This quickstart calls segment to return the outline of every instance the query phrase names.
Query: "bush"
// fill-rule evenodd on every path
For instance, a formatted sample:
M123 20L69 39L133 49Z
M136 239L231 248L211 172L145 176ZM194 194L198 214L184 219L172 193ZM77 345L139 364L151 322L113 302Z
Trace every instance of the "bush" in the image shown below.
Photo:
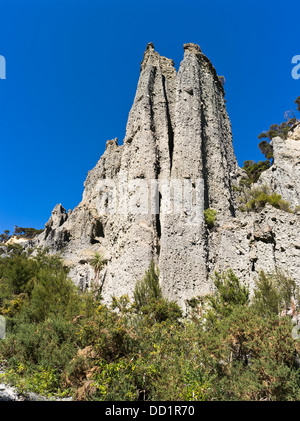
M176 303L163 298L161 288L159 282L159 270L155 266L154 262L152 261L149 268L146 272L144 278L139 282L137 282L134 291L134 307L137 311L137 312L148 316L148 323L160 323L167 320L176 321L182 317L182 311Z
M143 306L141 310L145 316L148 315L148 323L154 324L157 323L161 323L167 321L173 322L177 322L183 315L181 308L175 302L171 302L163 298L156 300L151 300L148 304Z
M140 309L150 303L150 301L155 300L162 298L162 292L159 283L159 272L155 265L153 261L152 261L149 268L146 272L144 277L141 281L137 282L134 291L134 299L137 309Z
M149 401L242 400L300 400L299 342L292 338L293 324L288 310L291 302L299 300L299 292L294 283L282 272L272 275L260 275L253 301L249 303L249 292L247 286L242 285L232 270L214 274L215 292L207 297L190 298L189 302L195 311L200 304L201 311L184 318L178 305L165 299L162 295L159 283L159 272L153 263L135 289L135 302L131 302L128 296L114 297L111 305L105 304L91 293L80 293L68 279L60 259L40 251L35 258L22 255L22 266L27 258L32 264L32 275L20 285L27 291L16 295L14 288L7 288L1 299L1 311L8 318L6 341L0 341L0 357L7 365L4 380L9 381L23 391L32 391L49 396L64 396L71 393L75 400L145 400ZM20 265L19 254L0 260L1 281L10 287L13 277L5 270L6 265Z
M216 400L299 400L300 393L299 369L296 356L299 355L299 343L293 339L291 333L293 325L289 319L276 316L271 316L264 318L257 314L253 307L238 306L213 329L202 331L200 337L200 346L207 357L205 363L207 370L216 375L216 379L214 383L214 396Z
M290 206L289 202L283 200L281 195L271 192L268 186L263 186L261 187L251 188L247 189L247 191L244 195L240 197L240 201L244 204L240 208L241 211L252 211L259 212L265 207L267 203L276 208L288 212L293 212Z
M203 357L203 364L210 375L210 379L214 379L212 394L215 400L299 400L300 394L300 374L298 361L300 348L299 342L295 341L292 336L293 324L291 318L277 313L282 308L286 308L292 296L297 295L294 282L281 272L272 276L277 287L275 297L263 284L258 284L253 302L249 301L249 292L246 287L242 287L231 270L228 276L218 274L215 280L216 290L212 296L208 296L206 301L208 306L205 310L203 317L198 320L199 348Z
M29 323L20 321L14 327L10 333L2 348L2 354L6 358L10 359L11 365L17 362L28 363L45 367L64 367L76 351L72 345L75 340L75 327L71 322L66 320L60 315L58 315L40 323Z
M2 296L3 298L4 291L9 294L17 295L23 293L30 293L33 287L33 282L35 277L37 273L37 268L36 263L32 260L30 260L22 254L20 255L16 255L12 258L4 258L0 263L2 267L0 270L1 274L3 289Z
M235 306L242 306L248 304L249 300L249 290L247 286L241 285L239 280L232 270L227 271L222 273L216 272L213 278L216 290L214 294L206 297L207 302L209 305L209 309L207 315L208 319L213 319L215 317L222 317L230 314Z
M256 287L253 299L253 305L259 313L264 316L267 314L277 315L282 313L287 314L288 310L290 310L292 315L296 313L296 306L299 301L299 292L294 280L281 270L278 269L275 273L267 274L264 271L260 271L258 278L256 281Z
M204 216L205 222L208 227L208 228L212 228L216 225L215 224L217 213L217 211L213 209L209 208L205 210L204 211Z
M55 386L57 393L62 385L61 374L77 351L76 345L78 326L72 321L83 314L89 318L91 306L87 294L80 294L74 284L69 280L61 259L57 256L49 256L46 251L38 250L35 257L30 257L26 253L13 250L12 254L0 260L0 282L2 287L0 291L0 313L6 317L6 323L7 331L6 340L0 342L0 355L7 360L10 368L7 372L7 379L13 381L20 388L25 387L29 390L36 391L38 379L40 379L42 392L46 392L41 385L49 384L49 393L53 392ZM20 366L24 367L18 376L12 374L12 370L17 374ZM55 380L53 376L55 372Z

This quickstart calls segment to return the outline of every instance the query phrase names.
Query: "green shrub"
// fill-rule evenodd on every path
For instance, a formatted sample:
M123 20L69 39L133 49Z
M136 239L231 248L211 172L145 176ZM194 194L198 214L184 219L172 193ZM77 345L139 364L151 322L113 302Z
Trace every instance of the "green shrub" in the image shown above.
M205 222L208 227L208 228L212 228L216 225L215 224L217 213L217 211L213 209L209 208L205 210L204 211L204 216Z
M247 286L241 284L238 278L231 269L227 271L222 273L216 272L213 278L214 284L216 289L214 294L206 296L206 300L209 305L209 310L206 317L210 319L214 319L216 317L223 317L231 313L235 306L241 306L249 304L249 290Z
M19 321L9 333L7 340L2 345L1 350L4 357L10 359L10 363L14 365L16 362L29 363L46 367L64 367L77 350L72 345L76 338L74 325L70 321L66 321L63 317L58 315L40 323L30 323Z
M296 213L300 212L300 207L298 204L294 209L294 211L295 215Z
M159 272L153 263L136 287L134 303L127 296L113 297L111 305L105 304L91 293L80 293L69 280L60 259L40 251L36 257L22 256L22 263L17 254L0 260L0 279L7 287L4 293L1 287L1 310L7 319L7 335L5 341L0 341L0 357L7 365L2 381L9 381L22 391L29 390L49 396L64 396L71 393L75 400L145 400L149 401L262 400L300 400L299 356L300 343L291 336L293 324L289 316L282 314L293 300L299 301L298 290L288 276L278 271L274 280L268 275L260 278L255 291L253 302L249 302L249 291L239 280L232 270L214 274L215 292L207 297L190 298L189 302L195 311L201 305L196 317L191 316L183 317L182 312L176 303L170 302L162 296L159 281ZM10 271L6 272L6 266L25 265L26 258L32 263L32 275L20 285L27 291L16 295Z
M141 307L141 310L145 316L148 315L148 323L161 323L167 321L173 322L177 322L183 315L181 308L173 301L170 302L169 300L162 298L155 300L151 300L148 304Z
M293 325L289 319L276 316L271 316L264 318L257 314L253 307L238 306L213 329L201 331L200 340L200 347L207 356L205 362L206 369L217 376L214 385L214 396L216 400L266 400L270 401L277 400L299 400L300 394L299 370L296 356L299 355L299 343L293 339L291 333Z
M268 186L263 186L261 187L251 188L246 191L245 195L240 197L240 202L243 204L240 208L241 211L252 211L259 212L268 204L278 209L288 212L293 212L290 206L289 202L282 199L281 195L271 192Z
M162 297L162 293L161 288L159 284L159 272L155 265L153 261L152 261L149 268L146 272L144 277L141 281L137 282L134 291L134 299L136 307L139 309L149 304L151 300L156 300Z
M176 321L182 317L182 311L176 303L163 298L161 288L159 282L159 270L155 266L154 262L152 261L149 268L146 272L144 277L141 281L137 282L134 291L134 307L137 311L137 312L148 316L148 323L160 323L167 320L171 320Z
M30 308L27 313L32 320L39 322L47 319L49 316L54 315L61 314L69 318L74 317L79 314L80 302L77 289L67 275L63 269L56 271L50 271L46 269L42 269L39 273L37 281L31 293L31 303Z
M258 278L256 281L256 287L252 303L258 312L262 315L270 314L277 315L284 311L285 313L289 309L296 311L296 303L299 302L299 290L294 280L281 270L278 269L275 273L267 274L263 271L260 271Z
M3 285L3 290L1 294L3 297L4 290L10 294L17 295L26 292L30 292L33 287L33 282L35 278L37 272L37 268L36 263L32 260L28 259L25 255L21 254L22 255L16 255L12 258L6 258L0 263L2 267L1 274L2 281Z

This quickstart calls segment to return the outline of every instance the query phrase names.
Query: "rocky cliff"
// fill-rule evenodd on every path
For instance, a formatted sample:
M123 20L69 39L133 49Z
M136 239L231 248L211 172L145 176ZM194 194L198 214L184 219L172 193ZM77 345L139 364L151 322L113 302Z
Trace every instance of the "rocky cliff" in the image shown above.
M186 299L212 291L211 275L216 270L232 269L251 286L260 268L271 271L282 266L289 269L294 279L299 280L300 234L299 214L292 214L267 206L261 213L240 213L233 186L237 186L241 172L234 154L230 122L226 109L223 85L210 61L195 44L185 44L183 59L177 73L172 60L159 56L151 42L144 53L136 94L129 116L123 145L119 145L117 139L107 141L105 152L95 167L88 173L81 203L72 211L67 212L60 204L55 207L43 233L37 239L34 245L47 246L54 252L60 251L70 268L70 277L83 289L91 286L94 279L94 272L88 261L95 253L101 251L107 260L99 281L103 297L108 301L112 295L132 294L136 281L142 278L152 259L160 268L160 280L164 294L184 306ZM295 206L299 203L298 177L300 165L299 134L296 127L287 140L273 139L274 165L263 175L264 181ZM203 218L203 209L212 208L217 211L216 227L209 230Z
M285 140L279 137L273 138L271 142L273 148L274 162L271 168L261 174L259 184L265 184L270 186L272 190L281 195L288 201L289 201L292 207L299 206L300 202L300 164L299 160L300 154L300 124L296 123L288 134L288 138Z

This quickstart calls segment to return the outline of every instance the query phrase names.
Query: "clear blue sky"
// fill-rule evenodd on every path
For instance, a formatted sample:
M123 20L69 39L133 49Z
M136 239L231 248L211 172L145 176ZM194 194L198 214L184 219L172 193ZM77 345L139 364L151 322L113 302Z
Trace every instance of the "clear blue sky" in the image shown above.
M240 165L247 159L264 159L259 150L257 135L274 123L282 123L284 111L297 108L293 101L300 95L300 80L291 78L292 56L300 54L299 35L300 1L296 0L286 1L246 0L183 0L122 1L80 0L0 0L1 12L0 39L0 54L6 58L7 80L0 80L0 106L1 148L0 183L1 188L0 217L0 233L5 229L13 230L14 226L43 228L56 204L61 203L66 209L73 208L80 202L87 172L92 169L104 151L106 140L116 137L123 142L128 114L132 104L139 76L139 68L147 42L153 42L158 53L174 60L177 70L183 56L183 43L196 42L211 60L219 75L224 75L228 112L231 119L235 151Z

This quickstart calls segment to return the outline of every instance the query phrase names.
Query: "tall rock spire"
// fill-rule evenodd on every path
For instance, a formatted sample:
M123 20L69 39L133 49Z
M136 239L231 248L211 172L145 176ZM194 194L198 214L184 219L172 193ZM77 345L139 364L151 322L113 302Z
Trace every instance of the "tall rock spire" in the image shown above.
M141 72L133 105L129 114L124 143L130 143L133 145L128 150L132 161L132 165L137 174L143 172L146 178L157 178L159 175L165 177L170 175L171 159L170 147L172 149L173 135L173 130L174 98L176 79L176 71L173 60L162 57L155 51L152 42L147 46L141 66ZM135 149L135 155L132 154L132 149Z
M104 253L108 263L102 281L102 296L109 301L111 295L132 294L136 281L142 278L151 261L155 261L160 267L162 288L165 295L183 305L186 299L209 291L211 284L209 277L209 235L202 217L196 224L190 219L185 202L179 211L169 206L174 196L180 197L181 188L203 188L203 195L193 208L203 217L203 208L208 207L216 208L221 218L232 218L234 210L231 194L231 180L238 166L233 151L230 124L226 110L223 87L213 66L197 44L184 44L184 56L177 75L173 60L160 56L155 50L153 44L149 43L146 48L140 68L140 75L134 100L129 114L123 146L119 146L117 140L108 141L105 152L95 167L88 175L82 201L61 225L48 224L47 234L39 237L40 245L46 245L55 250L63 247L65 259L73 264L70 274L76 283L83 287L91 284L93 277L88 261L90 256L99 249ZM119 207L115 213L102 213L98 206L104 191L108 202L112 196L136 184L127 197L128 203L139 194L146 199L146 210L138 203L134 212L125 212ZM119 191L110 193L110 182L118 187ZM155 192L156 206L153 210L151 199Z
M191 177L200 176L204 179L205 187L205 206L210 207L222 212L234 212L231 194L230 178L237 169L237 163L233 149L230 122L226 110L223 87L212 64L201 51L199 46L190 43L184 45L184 58L180 66L178 74L176 96L174 145L172 176Z

